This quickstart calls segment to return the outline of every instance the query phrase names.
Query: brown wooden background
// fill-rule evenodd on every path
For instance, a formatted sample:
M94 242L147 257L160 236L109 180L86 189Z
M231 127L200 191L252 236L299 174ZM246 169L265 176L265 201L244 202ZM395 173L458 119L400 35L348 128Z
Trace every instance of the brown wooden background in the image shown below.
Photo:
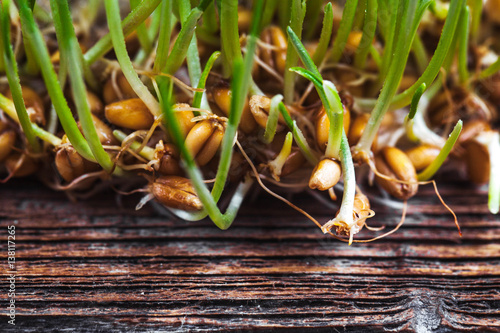
M0 287L1 313L5 314L7 297L6 264L7 225L16 224L17 264L16 329L7 324L7 317L3 315L0 322L0 332L149 332L243 330L302 332L306 330L332 332L400 331L411 332L500 331L500 218L487 214L486 193L463 183L441 186L441 193L459 216L464 236L459 238L451 217L438 202L431 187L422 187L418 197L412 200L407 221L399 232L375 243L347 245L325 236L312 224L283 204L263 194L256 201L245 206L232 227L226 231L220 231L208 221L189 223L161 217L149 205L140 211L117 207L115 194L100 195L84 202L72 203L63 194L50 191L33 181L13 181L0 187L1 280ZM322 221L329 219L333 213L306 194L293 198ZM394 226L399 220L399 211L374 204L377 215L370 224ZM124 199L123 206L134 207L138 197Z

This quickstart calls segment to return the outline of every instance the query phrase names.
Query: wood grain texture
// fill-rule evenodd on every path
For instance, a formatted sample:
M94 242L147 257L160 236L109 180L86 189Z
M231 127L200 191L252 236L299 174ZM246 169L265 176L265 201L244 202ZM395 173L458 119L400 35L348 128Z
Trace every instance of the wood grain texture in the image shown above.
M500 332L500 218L487 213L485 190L462 183L441 187L440 192L459 217L464 237L459 237L450 214L439 203L431 187L422 187L417 198L411 200L405 225L397 232L382 240L349 246L322 234L316 226L283 204L262 194L254 202L246 204L232 227L226 231L219 230L209 221L188 223L159 215L150 205L139 211L134 210L138 197L123 198L120 205L113 193L102 194L85 201L73 203L63 194L50 191L33 181L15 181L0 187L1 274L0 289L1 313L0 332L152 332L225 331L348 332ZM16 328L7 324L6 307L8 286L6 264L7 225L16 225ZM335 211L306 194L294 196L294 201L324 223ZM374 226L394 227L399 221L400 210L373 203L377 216L368 222ZM371 234L365 230L358 237L365 238Z

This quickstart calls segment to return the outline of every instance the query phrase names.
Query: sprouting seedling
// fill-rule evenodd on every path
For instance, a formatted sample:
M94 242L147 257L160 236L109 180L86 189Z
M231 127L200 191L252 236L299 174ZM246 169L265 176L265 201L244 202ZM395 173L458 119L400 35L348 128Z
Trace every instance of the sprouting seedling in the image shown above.
M337 91L333 83L323 80L320 73L302 44L299 39L289 27L287 30L291 40L301 60L307 69L297 68L291 69L312 81L314 84L330 121L330 127L327 148L325 154L326 157L333 158L340 160L344 179L344 193L341 206L337 216L322 227L323 233L328 233L333 226L336 226L340 232L349 234L351 244L354 233L359 231L354 229L355 223L353 219L354 201L356 191L355 174L349 144L343 128L343 107Z
M358 0L347 0L344 9L338 32L331 49L330 58L332 62L336 63L340 60L346 44L348 39L349 34L352 29L358 3Z
M319 66L323 61L327 52L328 47L331 38L333 25L333 11L331 1L325 7L324 12L324 16L322 28L319 40L316 49L312 58L315 65Z
M355 56L354 63L355 67L362 69L365 67L367 57L370 51L370 47L373 39L375 35L377 22L378 2L377 0L367 0L366 3L365 17L364 18L363 34Z
M468 61L467 57L470 32L470 10L468 6L467 6L462 9L462 12L459 19L457 31L458 43L458 70L460 82L462 84L466 84L468 80L469 76L467 65Z
M295 85L295 81L296 77L294 73L288 70L292 67L296 65L298 60L298 56L295 50L289 46L291 42L289 33L288 44L284 73L284 99L286 104L292 104L294 99ZM288 29L294 32L295 35L301 36L303 23L304 18L306 9L306 0L292 0L290 17L290 21Z
M58 116L62 126L69 140L78 153L88 160L95 161L93 154L87 142L81 133L69 108L51 62L49 54L43 37L39 29L34 20L33 15L27 0L19 0L19 11L22 25L23 33L27 42L37 55L36 59L41 71L47 90Z
M15 107L17 116L27 140L34 152L40 152L41 148L37 140L23 100L22 91L15 56L10 41L10 20L9 16L10 8L10 0L1 2L0 7L0 31L1 29L0 41L3 57L3 62L5 66L7 76Z
M54 17L54 22L62 57L65 57L70 69L69 73L73 95L80 122L85 136L88 141L91 150L98 163L108 172L112 172L114 168L114 164L109 156L104 150L98 136L86 97L86 89L83 77L81 60L82 56L73 26L69 9L68 3L64 1L51 0L51 7Z
M222 53L216 50L210 57L207 62L203 71L200 77L197 88L201 89L205 89L206 81L215 61L216 61ZM207 101L203 99L205 93L196 91L194 95L193 100L193 104L192 104L194 108L199 108L210 109ZM203 103L203 108L202 106Z
M390 103L396 92L403 74L409 54L412 43L421 19L430 2L426 0L413 0L415 1L401 2L398 11L398 24L395 26L401 27L395 35L395 41L394 56L387 75L387 79L380 94L374 109L373 110L367 125L357 145L353 151L354 159L361 161L367 161L371 155L370 149L374 139L382 121L383 117L389 108Z
M417 112L418 105L422 96L425 91L427 87L425 83L423 83L417 90L414 95L410 106L410 110L409 114L405 117L405 126L408 137L413 141L417 142L418 140L413 131L414 120L413 120Z
M222 229L227 229L232 223L241 204L244 195L249 189L253 182L249 178L239 185L225 214L222 214L217 205L226 182L231 161L233 147L236 137L237 130L243 109L243 104L250 84L251 72L260 24L260 17L258 13L262 12L263 0L255 2L254 13L254 18L247 42L247 52L243 61L236 59L234 63L232 87L231 110L222 142L221 155L215 181L211 193L205 185L201 174L185 144L176 118L170 105L171 94L165 81L157 83L160 101L162 106L165 124L178 147L182 155L186 171L189 176L198 195L204 206L204 211L195 215L183 213L179 216L191 219L200 219L208 214L217 226Z

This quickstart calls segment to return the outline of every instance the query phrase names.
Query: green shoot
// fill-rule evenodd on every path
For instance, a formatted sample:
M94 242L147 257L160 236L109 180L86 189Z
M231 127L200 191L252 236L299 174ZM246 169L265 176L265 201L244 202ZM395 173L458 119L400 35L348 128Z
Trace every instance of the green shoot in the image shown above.
M280 113L278 106L282 100L283 96L279 94L274 96L271 100L269 115L267 120L266 125L264 136L264 142L269 143L273 141L275 135Z
M325 57L331 37L332 33L333 25L333 13L331 1L325 6L323 23L320 37L318 45L312 58L315 65L319 67Z
M201 75L201 66L200 62L197 42L196 33L194 33L189 44L186 61L187 61L188 72L190 79L191 86L197 86L199 82ZM184 22L187 18L191 9L191 4L189 0L183 0L179 2L180 21Z
M458 69L459 77L461 84L465 84L468 80L469 76L467 65L467 60L468 47L470 24L470 11L468 7L464 7L462 11L458 25L457 31L459 47L458 45Z
M457 140L461 132L463 123L459 120L436 158L430 165L417 175L418 181L426 181L430 179L437 172L448 156Z
M278 180L281 174L284 165L291 152L292 145L293 141L293 136L291 132L288 132L285 138L282 148L276 158L268 163L268 165L272 172L274 178Z
M357 145L354 149L355 158L362 160L370 156L370 149L383 117L388 109L392 99L396 92L405 69L410 49L420 21L425 11L431 2L427 0L411 0L413 1L399 3L402 7L401 14L398 18L398 26L402 27L395 36L396 40L395 45L395 54L388 73L387 78L367 125Z
M156 55L153 67L154 72L160 72L162 68L164 68L167 60L170 42L172 25L171 27L172 15L172 0L166 0L162 2L160 14L161 18L161 21L157 46Z
M135 30L142 23L147 19L160 3L162 0L145 0L123 20L117 28L121 29L123 35L127 36ZM113 48L112 38L110 34L108 34L103 37L91 48L84 54L84 61L89 65L90 65L102 57ZM110 1L106 0L105 5ZM119 18L119 12L116 12L116 13Z
M117 0L110 0L105 2L106 16L107 16L108 24L115 53L122 70L125 77L135 92L142 100L146 105L150 111L155 117L159 117L161 114L160 108L158 102L138 76L128 55L126 48L124 36L121 26L121 22L119 12L119 5Z
M471 9L472 19L471 17L470 32L471 40L473 43L477 43L479 28L481 21L481 17L483 9L483 0L468 0L468 3Z
M295 73L289 70L289 69L297 64L298 56L295 49L289 46L292 42L289 33L284 75L284 99L286 104L292 104L294 99L295 87L295 82L296 78ZM292 0L290 24L287 29L293 31L295 35L297 35L299 39L302 33L302 29L306 8L306 0Z
M35 22L27 0L19 0L19 11L24 35L25 39L32 48L37 54L36 60L41 70L43 78L45 82L47 90L58 116L62 126L69 140L78 153L88 160L95 161L93 154L87 142L81 133L69 108L51 62L49 54L43 37L38 27Z
M340 60L346 44L348 39L349 33L351 32L358 3L358 0L347 0L344 9L341 20L339 29L336 37L332 46L330 58L332 62L336 63Z
M17 115L18 120L22 128L28 142L31 148L34 152L40 152L41 148L33 130L31 122L24 103L17 65L16 61L10 40L10 20L9 16L10 0L4 0L0 5L0 44L3 51L3 59L9 84Z
M224 60L224 72L226 76L230 76L234 61L239 61L242 59L241 50L239 39L238 22L238 5L237 1L229 0L221 0L221 9L220 14L222 53Z
M138 39L142 49L148 54L152 51L152 44L149 38L148 32L146 26L144 22L142 22L136 29ZM135 10L144 0L129 0L131 11Z
M479 79L485 79L493 75L494 75L500 71L500 56L495 62L485 69L479 74Z
M58 42L60 47L61 57L67 58L68 67L72 69L69 72L73 96L83 132L88 142L94 156L98 163L109 173L113 171L114 165L110 157L105 151L100 141L95 127L93 121L92 115L86 97L86 88L83 78L82 65L81 61L82 55L72 23L71 15L67 1L61 0L50 0Z
M30 123L34 134L35 135L44 141L47 142L55 147L59 146L61 143L61 139L49 132L39 127L35 123ZM16 109L14 102L1 94L0 95L0 109L4 111L10 118L19 123L19 121Z
M374 39L377 25L377 17L378 7L377 0L367 0L367 5L365 14L362 39L361 40L355 55L354 64L356 68L360 69L364 69L373 39Z
M221 52L217 51L215 51L210 57L207 62L199 80L197 88L201 89L205 89L205 87L206 81L215 61L218 59L221 54ZM197 91L194 95L193 102L193 108L198 108L202 107L203 95L204 97L205 93ZM209 108L208 102L206 100L202 108Z

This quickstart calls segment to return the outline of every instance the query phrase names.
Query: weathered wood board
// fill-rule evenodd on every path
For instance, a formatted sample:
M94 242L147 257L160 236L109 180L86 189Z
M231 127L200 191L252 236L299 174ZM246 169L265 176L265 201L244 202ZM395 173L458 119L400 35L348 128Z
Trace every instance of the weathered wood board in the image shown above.
M376 242L349 246L322 234L316 226L283 204L262 194L255 202L246 204L232 227L226 231L220 231L209 221L189 223L161 216L148 206L138 212L133 209L138 197L123 199L121 207L117 205L115 194L109 193L76 203L70 202L64 194L53 192L34 182L14 181L0 187L1 280L0 286L1 307L0 332L152 332L246 330L301 332L307 331L344 332L391 331L418 332L500 332L500 218L487 213L486 192L463 183L442 186L441 193L458 215L464 236L459 237L450 214L441 206L430 187L422 187L417 198L411 200L405 225L396 233ZM16 225L16 326L9 325L6 314L8 300L7 225ZM335 213L307 195L295 195L294 200L324 223ZM398 223L400 211L373 203L377 216L369 222L374 226L387 225L387 230ZM368 237L366 231L359 237Z

